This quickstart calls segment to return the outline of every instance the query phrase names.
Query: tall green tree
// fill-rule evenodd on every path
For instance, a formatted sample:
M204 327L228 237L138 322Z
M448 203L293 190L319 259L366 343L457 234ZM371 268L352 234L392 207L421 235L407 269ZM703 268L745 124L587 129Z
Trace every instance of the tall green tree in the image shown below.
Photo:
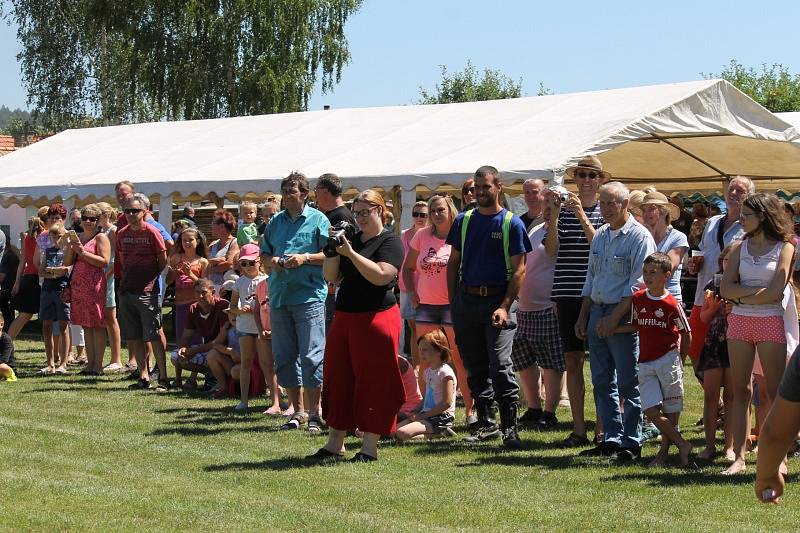
M420 97L417 101L418 104L438 104L490 100L520 97L522 93L522 78L516 81L496 70L486 68L480 73L469 60L464 70L450 74L445 65L440 65L441 79L432 92L420 86ZM546 90L540 87L540 93Z
M759 71L752 67L745 67L734 59L718 74L705 75L706 78L723 78L772 112L781 112L800 111L800 73L793 74L784 66L779 64L768 65L764 63Z
M131 0L121 2L106 0L11 0L9 13L18 24L18 38L22 49L19 56L29 101L42 124L59 129L86 122L88 117L96 117L103 125L144 121L209 118L304 110L318 78L325 93L340 81L342 68L350 59L344 28L347 18L360 8L362 0Z

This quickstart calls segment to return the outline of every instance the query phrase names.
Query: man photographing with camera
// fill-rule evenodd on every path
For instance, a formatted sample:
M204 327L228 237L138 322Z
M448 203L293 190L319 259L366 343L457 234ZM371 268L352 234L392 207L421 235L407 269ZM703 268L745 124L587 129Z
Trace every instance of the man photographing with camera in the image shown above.
M272 345L278 383L286 389L296 412L291 421L284 425L285 429L296 429L307 420L309 431L316 432L323 426L320 417L320 390L322 382L322 361L325 344L325 300L328 290L322 275L323 249L327 243L329 222L322 212L305 204L310 190L307 179L302 173L294 172L281 181L281 192L285 209L272 217L265 229L261 245L261 260L270 275L269 287L272 327ZM304 393L301 399L301 385Z

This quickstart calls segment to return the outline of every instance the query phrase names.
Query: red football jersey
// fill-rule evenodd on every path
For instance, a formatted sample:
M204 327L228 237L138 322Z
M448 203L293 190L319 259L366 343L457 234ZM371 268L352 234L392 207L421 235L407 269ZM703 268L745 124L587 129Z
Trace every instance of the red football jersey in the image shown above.
M632 296L632 314L631 323L635 325L639 333L639 361L644 362L656 360L670 351L678 349L680 334L689 332L690 330L686 316L680 303L668 292L663 297L654 297L644 288Z

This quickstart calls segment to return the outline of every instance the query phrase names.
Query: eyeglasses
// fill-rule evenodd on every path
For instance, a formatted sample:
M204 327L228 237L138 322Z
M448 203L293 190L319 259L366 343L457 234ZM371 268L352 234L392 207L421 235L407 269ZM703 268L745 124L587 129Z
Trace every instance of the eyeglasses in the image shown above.
M95 223L98 221L99 217L81 216L81 221L86 222L91 222Z
M427 213L419 212L412 212L412 217L417 218L425 218L429 215Z
M475 192L475 188L474 186L472 187L468 187L462 188L462 193L467 193L474 194Z
M127 208L123 210L126 215L131 215L140 213L140 212L144 211L143 209L139 208Z
M353 212L356 217L365 218L369 215L372 210L377 208L377 206L371 206L370 208L357 211ZM413 215L416 216L418 215Z
M239 260L239 264L243 267L247 267L256 266L257 262L256 260Z
M601 176L598 172L592 171L588 172L582 171L577 171L576 173L575 171L575 176L581 179L596 179Z

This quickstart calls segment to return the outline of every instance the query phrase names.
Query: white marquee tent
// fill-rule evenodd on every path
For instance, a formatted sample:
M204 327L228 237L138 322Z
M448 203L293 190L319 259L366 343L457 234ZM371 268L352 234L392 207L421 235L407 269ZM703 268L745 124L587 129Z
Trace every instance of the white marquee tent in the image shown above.
M114 183L125 178L136 183L137 189L166 201L200 200L213 193L229 199L256 197L278 189L280 179L294 168L313 178L325 172L335 172L352 188L378 187L399 197L407 217L419 186L433 189L445 185L457 186L480 165L491 164L500 169L507 183L534 176L558 183L565 168L585 154L597 154L611 173L638 188L648 183L666 191L721 191L726 176L742 174L756 178L764 189L795 187L800 171L800 131L763 108L724 80L707 81L458 104L346 109L207 120L152 123L65 131L0 159L0 204L39 205L56 198L82 203L112 196Z

